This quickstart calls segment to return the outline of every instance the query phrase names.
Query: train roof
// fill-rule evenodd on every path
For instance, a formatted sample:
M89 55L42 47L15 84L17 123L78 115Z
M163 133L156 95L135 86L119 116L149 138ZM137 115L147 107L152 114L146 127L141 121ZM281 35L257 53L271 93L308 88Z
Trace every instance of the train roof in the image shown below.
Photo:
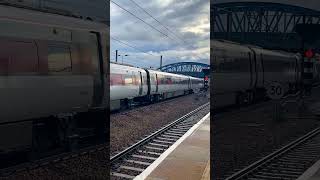
M288 52L276 50L271 50L259 48L252 48L256 51L255 52L259 54L259 53L263 53L265 55L276 56L289 57L293 57L297 54Z
M211 43L212 48L218 53L228 53L229 51L240 52L251 52L250 48L251 49L253 49L257 54L262 53L266 55L274 56L291 57L295 56L295 54L293 53L283 51L275 50L271 50L265 49L261 47L253 45L245 44L240 44L240 43L223 40L213 40Z
M125 66L134 67L133 65L123 63L111 62L110 63L110 64L114 64L121 65Z
M154 73L160 74L163 75L168 75L178 77L184 78L191 77L189 76L178 74L166 72L155 70L147 69L149 72Z
M132 66L125 65L117 63L112 62L112 63L109 64L111 65L110 68L123 71L131 70L132 71L140 71L144 70L144 69Z
M38 24L38 25L49 26L53 26L62 28L67 29L79 30L88 31L102 32L106 32L108 31L108 27L107 25L103 23L95 22L88 20L81 19L54 14L37 11L32 10L13 7L0 5L0 20L17 21L15 22Z
M113 67L110 67L115 70L128 71L126 70L139 71L146 70L150 72L151 73L156 73L161 75L165 75L177 77L183 78L200 79L202 78L198 78L190 76L189 76L178 74L177 74L166 72L161 71L157 70L147 69L131 66L133 65L126 65L118 63L112 62L109 64Z
M247 52L251 50L247 47L247 46L239 44L239 43L229 41L221 40L212 40L211 42L211 46L215 51L226 52L231 50L234 51L240 51Z

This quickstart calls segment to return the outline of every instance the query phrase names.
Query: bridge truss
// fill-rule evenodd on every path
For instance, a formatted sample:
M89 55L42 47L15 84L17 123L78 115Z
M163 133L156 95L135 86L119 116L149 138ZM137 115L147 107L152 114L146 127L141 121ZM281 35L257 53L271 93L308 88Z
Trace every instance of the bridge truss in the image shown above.
M165 72L169 72L171 73L187 75L195 77L202 78L204 77L204 74L203 69L209 69L210 67L211 66L206 64L194 62L178 62L180 63L175 63L166 65L158 69Z
M253 44L267 48L274 49L291 50L295 51L300 49L301 41L299 37L295 32L295 25L300 23L315 24L320 24L320 11L310 9L301 7L284 4L264 2L231 2L227 3L223 3L213 4L211 7L211 37L215 39L225 39L242 43ZM318 41L317 45L319 48L320 43Z

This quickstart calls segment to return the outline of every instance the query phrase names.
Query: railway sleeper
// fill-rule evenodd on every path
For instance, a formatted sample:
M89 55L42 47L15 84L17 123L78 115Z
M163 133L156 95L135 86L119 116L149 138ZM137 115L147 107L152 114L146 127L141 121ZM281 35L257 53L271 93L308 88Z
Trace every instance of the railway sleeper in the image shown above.
M148 154L158 156L159 156L163 153L154 152L152 151L148 151L138 150L138 152L144 154Z
M149 166L145 164L144 163L143 165L141 161L123 161L123 162L119 167L119 169L121 165L134 167L146 169L145 168Z
M138 164L148 166L152 164L152 163L145 162L141 161L129 160L125 160L125 162L136 164Z
M117 173L121 173L133 176L136 176L140 174L140 171L137 171L133 169L128 169L130 168L127 169L123 168L118 170L120 171Z
M173 143L176 142L176 139L169 138L161 137L157 137L157 139L162 140L168 141L169 143L169 141Z
M139 155L137 154L133 154L132 157L134 157L142 159L153 160L153 161L157 159L158 158L147 156Z
M167 148L170 146L166 144L154 143L147 143L152 146L161 147Z
M303 158L299 159L299 158L292 159L294 158L283 158L285 157L281 158L277 160L276 159L277 163L294 163L292 164L297 163L303 162L300 160L305 160ZM311 161L309 158L308 161Z
M292 178L277 176L269 176L263 175L255 174L252 176L261 180L265 180L263 179L270 180L280 180L278 179L285 180L292 180Z
M306 168L303 166L292 165L278 164L271 164L267 167L274 168L280 168L285 170L286 169L290 170L291 169L302 170Z
M260 170L262 171L260 172L268 172L283 173L298 173L300 170L300 172L302 171L303 172L305 168L293 168L295 167L291 168L275 167L269 167L269 166Z
M135 152L137 153L135 154L140 155L154 157L158 157L159 155L158 156L159 152L155 152L153 153L152 149L151 151L149 150L150 151L146 150L139 150Z
M120 169L124 169L138 172L143 172L144 170L145 169L130 166L120 166Z
M169 130L174 131L184 133L188 131L188 129L187 129L173 128Z
M159 143L172 145L174 143L172 142L167 141L163 140L159 140L155 139L152 141Z
M169 130L166 132L178 134L182 136L183 135L187 132L185 131L181 131L173 130Z
M168 131L164 133L167 135L175 136L179 138L184 134L181 134L169 132Z
M112 171L111 176L122 178L133 179L135 178L135 176L130 175L121 173L113 172Z
M164 134L160 135L166 138L176 139L174 140L176 141L181 137L175 136Z
M315 159L319 159L316 157L301 157L297 156L295 157L283 157L280 159L285 160L289 160L304 161L311 161Z
M295 178L300 175L301 175L301 173L292 171L282 171L278 172L280 171L275 172L273 171L267 170L265 171L259 171L259 173L257 174L272 176L277 176L284 177Z

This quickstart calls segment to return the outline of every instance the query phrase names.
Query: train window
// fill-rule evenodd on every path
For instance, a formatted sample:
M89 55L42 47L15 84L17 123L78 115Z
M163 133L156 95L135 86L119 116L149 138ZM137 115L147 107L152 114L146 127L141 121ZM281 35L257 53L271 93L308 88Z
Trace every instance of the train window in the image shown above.
M135 83L133 84L137 85L140 85L141 82L140 75L134 75L134 79Z
M0 39L0 74L18 74L33 73L37 72L38 68L38 64L37 47L33 41L27 40L18 40Z
M48 47L48 68L49 72L57 73L66 72L71 72L72 70L71 52L69 47L66 46L50 45Z
M23 40L24 44L16 45L14 49L16 52L13 58L11 54L6 57L0 56L1 61L0 64L0 73L8 73L4 71L12 71L13 73L28 72L33 72L38 70L39 63L40 61L40 70L44 72L55 73L69 73L69 72L81 74L86 74L94 72L99 72L99 61L98 40L96 34L85 31L71 30L58 27L51 27L24 23L20 23L4 20L0 20L2 27L0 30L1 39L8 38L15 38L21 42L23 38L32 42L28 45L27 41ZM15 63L14 70L10 67L12 63ZM43 68L43 64L48 64L48 67ZM16 32L21 29L25 30L17 33ZM106 37L103 37L102 41L106 41ZM25 61L18 61L22 58ZM35 43L39 41L39 45ZM22 48L18 47L20 46L25 46ZM109 48L105 46L106 50Z
M73 39L71 46L72 60L72 72L78 74L89 74L93 73L98 74L100 71L99 51L98 46L98 37L96 34L87 32L83 32L73 31L72 35Z
M151 75L150 78L151 85L152 84L156 84L156 80L155 76Z
M171 77L167 76L166 77L166 84L172 84L173 83Z
M147 85L148 83L147 75L144 75L143 77L143 81L144 85Z
M124 81L125 85L133 85L134 84L133 80L133 76L131 75L126 75L128 74L124 75Z
M31 72L37 72L38 64L37 48L34 42L30 41L13 41L12 40L10 49L11 48L18 53L13 53L11 57L10 66L9 70L11 74Z
M119 85L123 85L124 84L122 76L123 78L123 75L119 74L110 74L110 85L114 85L112 86Z
M240 57L229 56L225 56L221 57L214 56L214 65L213 65L215 73L216 72L246 72L250 71L250 68L248 55L244 54L246 53L241 53L241 55L239 54Z

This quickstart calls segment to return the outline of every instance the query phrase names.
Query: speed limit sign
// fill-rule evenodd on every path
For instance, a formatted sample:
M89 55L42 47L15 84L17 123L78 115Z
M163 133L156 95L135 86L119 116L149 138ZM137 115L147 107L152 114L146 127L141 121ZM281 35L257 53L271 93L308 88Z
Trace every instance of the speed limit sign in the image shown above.
M268 94L269 98L274 99L281 99L283 97L284 93L284 91L285 91L283 86L281 86L283 85L277 82L272 82L267 88L267 96Z

